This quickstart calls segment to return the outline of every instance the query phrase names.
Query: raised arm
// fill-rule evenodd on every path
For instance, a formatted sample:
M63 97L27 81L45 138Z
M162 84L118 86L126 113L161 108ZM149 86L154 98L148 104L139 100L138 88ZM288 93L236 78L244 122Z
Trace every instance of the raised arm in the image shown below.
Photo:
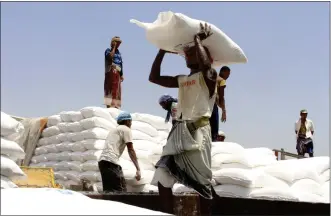
M105 56L108 60L112 60L115 53L115 49L113 47L112 51L111 49L107 48L105 52Z
M197 54L197 57L200 69L204 72L208 72L211 68L211 62L209 58L205 49L202 44L202 40L201 40L199 35L198 34L194 36L194 40Z
M159 50L158 54L157 54L153 63L149 77L149 81L153 83L164 87L171 88L178 88L178 84L177 77L171 76L161 76L161 64L165 55L166 51L162 50Z
M211 27L206 24L205 23L205 28L202 23L201 26L201 31L197 34L194 37L194 41L196 49L196 53L199 66L199 68L202 72L204 76L205 81L208 87L210 95L211 96L214 94L215 90L215 86L217 78L217 73L215 69L211 67L211 60L208 55L206 50L202 44L202 41L211 35L210 28Z
M200 32L194 36L194 41L196 49L197 60L198 60L200 70L201 70L206 78L215 82L217 77L217 73L216 73L215 69L212 68L212 63L209 55L208 55L206 50L202 44L202 41L212 35L211 31L211 27L207 25L207 23L206 22L204 26L201 22L200 27Z

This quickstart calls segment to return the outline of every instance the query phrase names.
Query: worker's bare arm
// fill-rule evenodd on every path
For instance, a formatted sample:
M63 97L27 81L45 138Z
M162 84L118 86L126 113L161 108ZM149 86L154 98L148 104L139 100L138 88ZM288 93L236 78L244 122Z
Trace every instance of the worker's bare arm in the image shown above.
M221 120L222 122L226 122L227 118L226 112L225 99L224 95L225 87L226 86L218 86L217 93L218 94L217 97L217 101L216 101L218 106L222 109L222 113ZM217 83L219 83L218 81Z
M201 32L195 35L194 38L194 43L195 43L197 59L199 64L199 67L202 72L204 76L205 81L208 87L210 92L211 97L214 93L215 87L215 83L217 80L218 75L216 71L213 67L212 69L211 60L207 54L207 52L203 45L202 46L202 41L211 35L210 29L211 28L206 25L204 27L201 23Z
M218 99L217 104L222 110L224 112L226 111L225 104L224 90L225 90L224 86L219 86L218 89L218 97L217 97Z
M215 73L212 70L211 72L212 67L211 66L211 62L209 58L205 49L202 44L202 40L201 40L199 35L195 35L194 39L197 55L197 57L200 69L204 74L206 77L210 77L210 74L208 73L212 73L212 75L216 74L216 70ZM214 77L214 81L216 78L217 77Z
M112 60L115 53L115 49L112 49L112 50L108 48L105 53L105 57L109 60Z
M207 25L207 23L206 22L204 26L201 22L200 27L200 32L194 36L194 41L196 49L199 66L205 77L213 81L216 81L217 75L216 71L212 68L212 64L211 60L207 54L207 52L203 45L202 46L202 41L206 39L211 35L212 35L211 31L211 27Z
M314 135L314 126L313 122L311 122L311 126L310 131L311 129L311 134Z
M139 170L140 172L140 168L139 165L135 151L133 147L133 143L131 142L127 143L126 144L128 150L128 153L130 157L130 158L134 164L138 172Z
M177 77L171 76L161 76L161 64L165 55L166 51L160 49L153 63L149 77L149 81L153 83L164 87L171 88L178 88L178 84Z

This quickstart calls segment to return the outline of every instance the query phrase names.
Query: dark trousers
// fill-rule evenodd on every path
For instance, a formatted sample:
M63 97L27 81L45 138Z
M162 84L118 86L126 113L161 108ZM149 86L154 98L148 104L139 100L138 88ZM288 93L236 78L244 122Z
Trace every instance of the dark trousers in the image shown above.
M209 120L211 128L211 133L213 143L214 142L216 141L219 129L219 116L218 107L216 103L214 105L212 114Z
M125 192L127 191L126 186L126 184L123 172L121 166L107 161L102 160L98 162L98 164L102 179L103 191L106 192Z
M306 138L304 138L298 137L297 144L297 149L298 155L305 156L306 153L308 153L309 157L314 157L314 143L312 139L307 139L309 140L305 142ZM300 150L299 145L301 145L301 149ZM306 144L303 144L304 143Z

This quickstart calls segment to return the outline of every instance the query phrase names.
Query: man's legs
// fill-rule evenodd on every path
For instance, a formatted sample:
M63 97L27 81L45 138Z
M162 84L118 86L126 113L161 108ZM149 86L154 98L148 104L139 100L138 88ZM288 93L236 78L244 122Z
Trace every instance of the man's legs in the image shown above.
M126 185L125 181L121 167L108 161L103 160L98 163L100 172L101 173L103 189L104 192L126 192Z
M311 142L307 144L306 150L307 148L307 152L309 155L309 157L314 157L313 145L313 141L311 139Z
M166 213L173 214L174 212L174 200L172 190L173 185L176 183L176 180L171 176L169 172L164 169L165 168L158 167L155 172L151 184L157 186L159 191L161 206L162 210L161 211Z
M215 103L214 105L212 114L209 120L211 128L211 133L213 143L215 140L216 142L217 134L218 136L219 126L219 116L217 104Z
M110 95L108 95L104 97L104 103L106 106L106 108L111 108L112 106L112 99Z
M172 190L172 188L167 188L163 186L159 181L158 183L158 189L161 202L162 212L172 214L174 213L174 200Z
M163 186L159 181L158 183L158 188L161 201L162 212L172 214L174 214L175 210L174 209L174 197L172 192L172 188L167 188ZM208 216L212 215L212 206L213 200L207 199L206 199L200 195L199 196L199 202L200 214L203 216Z
M105 102L106 108L113 108L120 109L121 102L118 100L110 98L105 98Z
M213 200L211 199L207 199L203 197L200 195L199 196L200 204L199 202L200 211L200 215L205 216L211 216L212 214L212 206Z
M304 157L304 156L306 152L306 145L305 147L303 140L304 142L304 138L303 138L299 136L297 139L296 149L297 149L298 156L300 156Z

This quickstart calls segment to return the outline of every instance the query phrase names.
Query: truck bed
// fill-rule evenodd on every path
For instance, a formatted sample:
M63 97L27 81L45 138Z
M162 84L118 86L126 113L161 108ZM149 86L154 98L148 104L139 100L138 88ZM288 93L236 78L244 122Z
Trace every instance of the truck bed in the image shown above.
M309 203L301 202L279 201L270 200L250 199L239 198L221 197L214 198L212 215L330 215L330 203ZM92 192L82 192L91 198L98 199L117 201L132 205L157 211L162 211L160 205L160 198L158 193L112 193L104 194ZM196 216L200 215L199 206L199 197L195 194L185 193L187 194L175 194L175 214L183 216Z

